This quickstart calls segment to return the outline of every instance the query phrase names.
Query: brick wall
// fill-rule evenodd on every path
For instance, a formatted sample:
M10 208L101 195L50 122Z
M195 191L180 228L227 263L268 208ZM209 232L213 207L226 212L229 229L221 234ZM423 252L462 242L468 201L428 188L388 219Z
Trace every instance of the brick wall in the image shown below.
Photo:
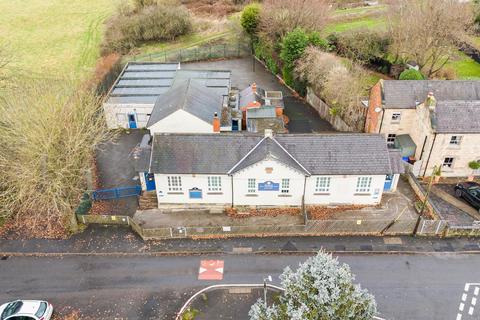
M373 86L370 92L369 103L366 119L365 126L365 132L370 133L377 133L379 129L379 124L380 120L381 112L375 112L375 108L382 106L382 96L381 92L382 90L381 83L380 81L374 86Z

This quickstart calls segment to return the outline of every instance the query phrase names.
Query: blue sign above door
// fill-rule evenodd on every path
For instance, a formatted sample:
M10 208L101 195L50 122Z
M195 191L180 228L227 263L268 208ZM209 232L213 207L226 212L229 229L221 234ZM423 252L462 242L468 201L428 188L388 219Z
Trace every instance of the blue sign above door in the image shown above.
M266 182L258 184L258 190L261 191L279 191L279 183L275 183L271 181L266 181Z

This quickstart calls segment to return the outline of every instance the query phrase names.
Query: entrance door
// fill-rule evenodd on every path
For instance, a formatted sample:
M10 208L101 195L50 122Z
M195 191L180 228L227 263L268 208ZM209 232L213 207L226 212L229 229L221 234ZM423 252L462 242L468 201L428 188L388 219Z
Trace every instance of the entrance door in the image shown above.
M129 128L134 129L138 128L137 127L135 116L135 114L132 113L128 114L128 116Z
M151 191L156 189L154 175L153 173L144 173L145 175L146 189L147 191Z
M232 131L239 131L239 123L238 119L232 119Z
M384 191L390 191L392 186L393 179L393 175L386 175L384 186Z

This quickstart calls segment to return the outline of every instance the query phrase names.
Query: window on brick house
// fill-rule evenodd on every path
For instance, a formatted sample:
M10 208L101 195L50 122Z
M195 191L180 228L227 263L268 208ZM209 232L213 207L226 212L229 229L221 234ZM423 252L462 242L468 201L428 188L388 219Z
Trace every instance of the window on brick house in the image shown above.
M387 139L387 145L389 148L393 148L395 144L396 136L396 134L388 134Z
M451 136L450 143L450 145L454 145L456 146L460 145L462 140L462 136L461 136L453 135L455 136Z
M169 191L182 191L182 184L181 177L179 176L169 176L167 177L168 183L168 187Z
M442 165L443 168L451 168L453 167L454 159L453 157L445 157Z
M392 115L391 121L396 123L400 122L401 118L401 113L399 112L394 112Z

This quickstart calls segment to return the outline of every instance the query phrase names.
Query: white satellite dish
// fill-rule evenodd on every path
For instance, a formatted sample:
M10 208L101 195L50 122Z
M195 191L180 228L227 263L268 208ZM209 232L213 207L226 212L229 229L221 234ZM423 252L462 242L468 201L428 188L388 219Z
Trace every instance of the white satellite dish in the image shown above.
M373 110L377 113L379 113L382 109L379 107L377 107Z

